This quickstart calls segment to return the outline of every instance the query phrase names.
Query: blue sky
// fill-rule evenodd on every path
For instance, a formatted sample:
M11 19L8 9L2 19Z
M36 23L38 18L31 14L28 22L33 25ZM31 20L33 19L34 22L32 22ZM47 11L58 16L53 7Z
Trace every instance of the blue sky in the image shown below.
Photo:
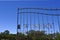
M8 30L12 33L16 33L16 18L17 8L27 7L31 7L34 8L32 7L39 8L60 8L60 1L58 0L49 0L51 1L48 0L44 1L46 0L40 1L23 1L25 0L21 1L3 1L5 0L2 1L0 0L0 32L3 32L4 30Z
M60 1L58 0L0 0L1 1Z
M0 0L1 1L50 1L48 0Z

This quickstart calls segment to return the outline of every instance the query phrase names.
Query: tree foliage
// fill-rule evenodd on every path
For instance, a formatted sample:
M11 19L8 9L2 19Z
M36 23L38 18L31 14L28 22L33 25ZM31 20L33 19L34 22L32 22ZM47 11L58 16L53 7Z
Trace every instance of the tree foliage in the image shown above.
M60 40L60 33L57 33L55 34L53 33L53 34L49 34L47 35L47 34L45 34L45 31L35 31L35 30L30 30L30 31L26 32L26 34L23 34L23 33L18 33L18 35L17 34L10 34L10 32L8 30L6 30L5 31L0 33L0 39L9 39L9 40L16 40L17 37L17 35L19 40ZM27 34L27 35L26 35Z

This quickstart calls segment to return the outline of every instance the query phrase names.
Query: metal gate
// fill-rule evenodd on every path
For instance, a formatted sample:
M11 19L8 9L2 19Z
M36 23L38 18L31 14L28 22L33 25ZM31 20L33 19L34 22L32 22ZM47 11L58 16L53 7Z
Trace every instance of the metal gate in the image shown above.
M30 30L39 31L44 31L46 35L50 34L54 34L53 36L53 40L55 38L55 33L58 33L56 32L60 33L60 13L59 15L60 11L59 13L60 9L56 8L18 8L17 18L17 37L20 36L18 34L21 33L24 35L28 35L27 34ZM27 36L27 40L30 40L28 38ZM42 40L41 38L40 40ZM35 33L35 35L36 35L36 34ZM18 40L19 39L17 39L17 40ZM49 40L50 40L50 39L49 38Z

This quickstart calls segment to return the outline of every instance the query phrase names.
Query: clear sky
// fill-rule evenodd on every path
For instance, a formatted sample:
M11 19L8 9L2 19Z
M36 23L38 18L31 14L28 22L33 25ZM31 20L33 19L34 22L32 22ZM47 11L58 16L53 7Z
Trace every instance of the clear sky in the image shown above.
M1 1L50 1L48 0L0 0Z
M8 30L12 33L16 33L16 18L17 8L27 7L31 7L34 8L32 7L38 8L36 7L41 8L60 8L60 0L48 0L44 1L46 0L40 1L23 1L25 0L21 1L3 1L5 0L2 1L0 0L0 32L3 32L4 30Z

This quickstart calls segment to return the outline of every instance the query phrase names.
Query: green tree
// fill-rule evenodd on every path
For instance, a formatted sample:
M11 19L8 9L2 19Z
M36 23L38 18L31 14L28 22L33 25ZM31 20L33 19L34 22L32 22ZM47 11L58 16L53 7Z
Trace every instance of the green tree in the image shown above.
M56 38L54 39L59 40L60 40L60 33L56 33Z
M39 40L44 36L46 36L45 31L41 31L29 30L31 31L27 32L27 36L28 38L32 38L32 40Z
M7 30L6 29L3 33L5 34L9 34L10 32Z

